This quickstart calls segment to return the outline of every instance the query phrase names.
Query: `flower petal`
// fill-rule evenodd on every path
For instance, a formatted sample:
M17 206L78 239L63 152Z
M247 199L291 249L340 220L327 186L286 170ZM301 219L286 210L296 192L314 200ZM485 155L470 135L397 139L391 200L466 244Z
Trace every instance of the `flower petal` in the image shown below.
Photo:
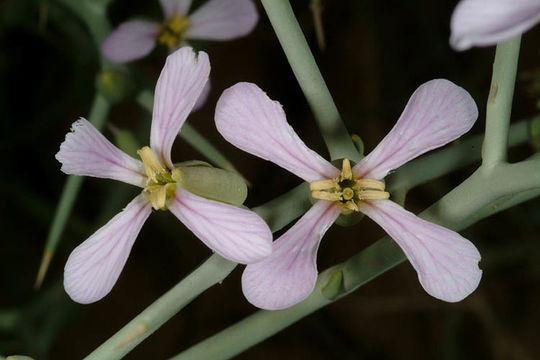
M151 146L161 160L169 167L173 167L170 154L173 143L179 131L201 94L209 76L210 66L208 55L202 51L197 54L189 47L183 47L169 56L156 84L155 97L151 130Z
M413 94L398 121L392 129L373 151L352 168L355 177L375 179L382 179L392 170L426 152L444 145L456 139L468 131L474 124L478 116L477 106L467 91L445 79L436 79L427 82L420 86Z
M167 204L170 211L203 242L210 248L227 259L244 264L259 261L269 255L272 250L272 234L264 220L251 210L197 196L184 189L178 187L174 196Z
M192 110L192 112L198 111L198 110L204 106L207 100L211 90L211 83L209 79L208 81L204 87Z
M129 21L123 23L109 34L102 43L101 47L101 51L105 58L115 63L124 63L139 59L149 54L156 45L156 39L161 29L160 25L156 23L147 21Z
M487 46L494 45L526 31L530 29L540 21L540 1L536 0L462 0L456 7L451 19L451 32L450 43L453 48L460 51L469 49L473 46Z
M478 266L481 257L477 249L470 241L453 231L422 219L389 200L376 200L363 203L360 210L377 223L397 242L417 272L421 285L432 296L445 301L452 302L461 301L476 289L483 273Z
M255 84L247 83L238 83L224 91L217 103L215 118L217 128L224 138L237 147L260 158L271 161L309 182L331 178L338 175L339 171L327 161L306 146L287 122L285 113L280 103L272 100Z
M116 282L127 260L133 244L139 233L142 226L150 214L152 208L146 196L142 193L129 203L124 210L115 216L110 221L72 251L64 268L64 287L69 296L77 303L88 304L99 300L109 293Z
M274 242L274 248L272 254L260 262L248 265L245 270L242 277L242 287L244 294L250 303L260 308L271 310L287 308L305 299L313 290L317 277L317 269L316 260L318 247L323 236L339 215L342 209L331 202L321 200L314 204L312 208L292 227Z
M215 40L229 40L249 34L257 24L258 18L256 7L252 0L210 0L189 16L190 24L184 36L188 39Z
M179 14L186 15L188 12L192 2L192 0L160 0L161 6L164 12L165 18L168 19L172 18Z
M117 180L137 186L144 187L146 179L144 168L142 162L131 157L119 149L111 143L89 122L82 118L72 124L72 132L68 133L58 152L55 157L62 164L61 171L68 174L106 178Z

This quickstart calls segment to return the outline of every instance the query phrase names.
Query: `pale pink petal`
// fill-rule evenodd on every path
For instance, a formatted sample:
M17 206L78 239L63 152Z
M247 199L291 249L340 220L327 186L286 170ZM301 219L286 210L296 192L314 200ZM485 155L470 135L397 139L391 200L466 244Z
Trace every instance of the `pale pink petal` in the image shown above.
M55 157L62 164L61 171L68 174L114 179L141 187L145 186L146 178L144 168L142 162L131 157L119 149L111 143L89 122L82 118L72 124L72 131L66 135L65 140L61 145L59 151Z
M483 272L477 267L481 257L477 249L470 241L453 231L422 219L389 200L377 200L363 203L360 210L377 223L397 242L417 272L421 285L432 296L445 301L452 302L461 301L476 289L480 281Z
M161 6L164 12L165 18L168 19L172 18L179 14L186 15L188 12L192 2L192 0L160 0Z
M216 40L231 40L249 34L258 22L258 15L256 7L252 0L210 0L199 8L189 16L190 24L185 34L187 39Z
M272 234L264 220L251 210L197 196L179 187L176 191L175 195L167 204L169 210L202 241L211 249L227 259L244 264L259 261L269 255L272 250Z
M149 54L155 46L157 37L161 30L161 26L157 23L146 21L129 21L122 24L110 33L101 45L101 51L104 57L115 63L124 63L139 59Z
M211 90L211 85L210 80L209 80L204 87L202 92L194 106L192 110L192 112L198 111L198 110L204 106L207 100Z
M494 45L526 31L530 29L540 21L540 0L462 0L456 7L451 19L451 32L450 43L453 48L457 50L465 50L475 46L487 46Z
M247 83L238 83L224 91L217 103L215 117L217 129L225 139L237 147L260 158L271 161L309 182L336 177L339 173L339 170L306 146L287 122L285 113L280 103L272 100L255 84Z
M201 94L209 76L210 66L208 55L202 51L197 54L189 47L184 47L168 56L164 67L156 84L155 97L151 130L151 147L166 165L172 168L173 164L170 156L172 145L182 126Z
M128 204L124 210L118 214L89 238L72 251L65 266L64 273L64 287L67 293L74 301L85 304L91 303L99 300L109 293L116 282L127 260L133 244L139 233L142 226L150 214L152 207L145 194L141 194Z
M274 248L272 254L260 262L248 265L245 270L242 277L242 287L244 294L250 303L260 308L271 310L287 308L303 300L312 292L316 282L318 272L316 262L318 247L323 236L339 215L342 209L338 206L331 202L320 200L292 227L274 242Z
M382 179L391 171L422 154L456 139L468 131L474 124L478 116L477 106L467 91L445 79L435 79L427 82L420 86L413 94L398 121L392 129L373 151L353 167L353 173L358 177L376 179Z

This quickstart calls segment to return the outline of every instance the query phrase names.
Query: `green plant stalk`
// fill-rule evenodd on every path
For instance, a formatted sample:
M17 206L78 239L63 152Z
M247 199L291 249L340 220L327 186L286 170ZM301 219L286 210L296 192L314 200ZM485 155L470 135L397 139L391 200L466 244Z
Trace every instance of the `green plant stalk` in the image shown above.
M487 104L485 138L483 148L483 166L487 170L498 163L506 161L506 157L508 142L508 126L509 128L515 82L519 55L521 36L518 36L497 45L493 69L491 84Z
M214 254L194 271L162 296L151 305L133 319L119 331L94 351L85 358L85 360L96 360L119 359L123 357L131 350L155 331L164 323L205 290L226 278L229 273L235 268L237 264L225 259L218 255Z
M72 210L77 196L80 190L84 177L71 175L68 177L59 200L46 241L44 252L34 287L39 288L44 278L51 260L53 256ZM88 118L91 123L99 130L104 126L110 107L110 103L101 95L97 93L94 99Z
M178 136L189 144L215 165L222 168L236 172L238 172L229 160L211 143L206 139L192 126L188 122L184 123ZM152 113L153 109L153 100L154 102L153 94L148 90L144 90L139 93L136 100L144 109Z
M307 42L298 23L288 0L261 0L265 10L299 84L312 110L330 154L331 160L336 160L344 158L348 158L356 162L360 160L362 155L357 152L351 140L350 136L341 119L340 115L322 76Z
M287 309L276 311L259 311L170 359L172 360L217 360L228 359L271 336L318 309L350 293L366 283L402 262L406 259L400 248L390 237L386 236L364 250L345 261L326 270L320 274L315 289L311 295L300 303ZM540 188L540 159L532 159L516 164L502 164L493 169L492 173L498 177L495 181L487 174L479 169L464 182L418 216L454 230L459 231L472 224L470 217L482 211L484 217L499 211L495 205L502 197L514 194L521 194L520 201L524 201L537 195ZM341 287L328 283L335 279L342 279ZM481 219L476 216L474 221ZM339 271L341 276L335 276ZM325 289L331 289L328 294ZM489 187L484 185L490 183Z

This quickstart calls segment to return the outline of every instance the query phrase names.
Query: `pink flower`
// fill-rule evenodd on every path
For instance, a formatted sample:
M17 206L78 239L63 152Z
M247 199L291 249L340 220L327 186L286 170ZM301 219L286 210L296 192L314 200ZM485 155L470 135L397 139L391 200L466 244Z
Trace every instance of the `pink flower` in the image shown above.
M450 43L453 48L457 50L466 50L474 46L488 46L493 45L518 35L528 30L537 24L540 20L540 0L462 0L456 7L451 19L451 34Z
M417 272L421 284L430 295L449 302L461 301L477 287L482 273L478 266L480 254L473 244L455 232L419 218L388 199L389 195L382 180L388 173L423 153L441 146L459 137L472 127L478 115L477 108L473 100L465 90L446 80L439 79L426 82L416 90L395 126L373 151L352 168L348 159L344 159L341 171L306 146L287 122L282 106L271 99L253 83L239 83L226 90L218 101L215 118L218 130L227 140L239 148L283 167L311 184L312 197L319 200L284 234L275 241L273 253L260 262L248 265L243 274L242 283L244 294L251 303L261 308L274 310L292 306L307 297L313 290L317 276L316 257L321 238L340 214L360 211L382 226L402 249Z
M198 196L181 187L182 171L171 162L171 149L175 138L204 87L209 75L210 66L207 54L201 51L198 55L190 48L184 47L170 55L157 82L150 141L151 147L146 146L138 151L142 162L131 157L113 145L88 121L81 119L72 124L72 132L67 134L56 157L62 164L61 170L68 174L83 175L117 180L143 188L142 192L118 214L71 253L64 269L64 288L71 298L80 303L90 303L100 300L113 288L128 257L132 246L143 224L153 209L169 210L209 247L227 259L241 263L250 263L258 261L270 254L272 249L272 236L268 227L260 217L250 210Z
M153 22L139 20L124 22L107 37L102 44L101 49L104 56L112 62L121 63L132 61L143 57L150 53L157 43L166 45L173 50L182 45L188 39L211 40L230 40L246 35L252 31L258 20L258 14L252 0L211 0L206 3L187 16L192 0L159 0L164 13L164 22L161 24Z

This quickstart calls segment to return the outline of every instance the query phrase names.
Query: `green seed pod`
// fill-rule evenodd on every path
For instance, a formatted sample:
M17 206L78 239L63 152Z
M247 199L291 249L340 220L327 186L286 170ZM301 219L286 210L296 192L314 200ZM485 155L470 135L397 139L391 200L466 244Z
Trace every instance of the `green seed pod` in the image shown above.
M182 166L173 170L172 175L173 179L178 182L179 185L192 193L202 197L231 204L237 206L241 206L247 197L247 187L242 177L235 173L226 170L204 166Z

